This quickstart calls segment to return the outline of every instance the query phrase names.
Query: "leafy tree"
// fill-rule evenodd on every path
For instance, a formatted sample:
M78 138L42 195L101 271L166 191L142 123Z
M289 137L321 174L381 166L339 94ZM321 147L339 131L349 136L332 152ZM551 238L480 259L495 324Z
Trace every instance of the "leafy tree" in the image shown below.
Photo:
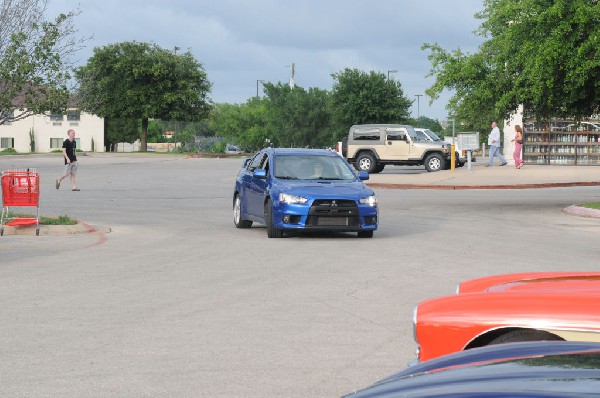
M330 115L327 108L328 98L327 91L312 87L308 91L297 85L293 90L286 84L280 82L276 84L264 83L264 89L267 100L267 107L268 121L267 128L272 141L278 146L315 147L331 144L330 123Z
M458 49L450 52L443 49L437 44L425 44L422 48L430 51L429 58L432 68L428 76L436 76L435 83L426 92L434 101L444 89L456 90L447 107L455 119L465 121L472 126L488 129L490 121L506 118L520 104L524 104L540 118L559 116L580 118L598 112L600 85L600 25L599 21L600 3L596 0L484 0L484 10L475 16L483 21L477 33L486 40L474 54L465 53Z
M141 119L141 150L146 152L149 118L170 120L193 121L207 117L210 109L210 101L208 97L211 87L202 65L188 52L178 55L152 44L136 42L123 42L94 49L94 54L85 66L76 69L75 73L80 85L79 94L82 109L102 117L129 118Z
M69 57L80 48L85 39L74 38L75 30L72 24L79 11L72 11L59 15L52 20L45 20L45 13L48 0L12 0L3 2L0 6L0 125L8 121L20 120L34 114L40 114L50 111L62 111L66 109L69 95L67 83L70 78L69 67Z
M414 127L425 128L437 133L437 132L441 132L444 130L438 120L436 120L429 118L425 116L421 116L412 123Z
M228 140L248 150L254 150L264 147L267 139L272 139L267 132L267 101L253 97L244 104L219 104L214 107L210 120L210 126L216 135L224 137Z
M335 141L347 134L349 127L354 124L383 123L402 123L409 119L409 110L412 103L404 94L399 81L387 79L385 74L373 71L368 73L355 69L347 68L340 72L332 74L334 81L330 107L333 124L335 128Z
M140 123L139 119L113 118L104 118L105 128L105 145L107 150L110 151L114 149L117 143L124 142L133 143L139 135L140 127Z

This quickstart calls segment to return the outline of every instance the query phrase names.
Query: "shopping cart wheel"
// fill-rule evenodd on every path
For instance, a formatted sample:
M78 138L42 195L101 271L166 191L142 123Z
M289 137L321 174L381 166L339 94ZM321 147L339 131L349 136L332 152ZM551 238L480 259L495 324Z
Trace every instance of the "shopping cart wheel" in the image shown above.
M38 226L36 229L36 236L39 236L39 232L40 230Z

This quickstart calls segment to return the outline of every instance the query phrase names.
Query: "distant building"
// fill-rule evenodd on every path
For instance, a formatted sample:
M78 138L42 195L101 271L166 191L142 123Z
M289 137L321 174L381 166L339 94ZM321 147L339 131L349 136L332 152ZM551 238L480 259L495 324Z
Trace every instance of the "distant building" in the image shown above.
M70 109L64 114L60 113L47 115L34 115L18 121L6 122L0 126L0 151L6 148L13 148L20 153L31 152L31 132L33 132L33 138L35 142L35 153L46 153L61 149L63 141L67 138L68 129L74 129L76 133L77 148L87 152L104 152L104 119L97 116L81 112L76 109Z

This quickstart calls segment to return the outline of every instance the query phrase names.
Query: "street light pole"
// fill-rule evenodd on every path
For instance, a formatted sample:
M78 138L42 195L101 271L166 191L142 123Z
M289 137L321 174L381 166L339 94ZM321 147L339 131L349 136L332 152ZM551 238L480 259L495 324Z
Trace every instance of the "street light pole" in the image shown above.
M387 78L389 81L390 77L390 73L396 73L399 71L397 70L388 70L387 73Z
M256 98L258 101L259 97L259 83L264 83L264 80L257 80L256 83Z
M417 114L417 121L420 117L420 97L423 96L422 94L419 94L415 95L417 98L418 111Z

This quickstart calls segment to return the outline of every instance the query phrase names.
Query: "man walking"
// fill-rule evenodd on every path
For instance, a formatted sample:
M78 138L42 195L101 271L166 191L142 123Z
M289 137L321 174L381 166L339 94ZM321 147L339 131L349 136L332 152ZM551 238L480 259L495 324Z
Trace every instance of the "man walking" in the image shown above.
M65 167L63 175L56 180L56 189L59 189L61 181L69 175L72 187L72 191L81 191L77 186L76 176L77 170L76 143L75 138L75 131L71 128L68 132L68 138L63 142L62 149L64 160Z
M488 141L489 149L489 163L486 167L493 167L494 163L494 156L498 156L501 162L500 166L504 166L507 164L506 160L500 152L500 131L495 121L491 124L492 130L489 135Z

